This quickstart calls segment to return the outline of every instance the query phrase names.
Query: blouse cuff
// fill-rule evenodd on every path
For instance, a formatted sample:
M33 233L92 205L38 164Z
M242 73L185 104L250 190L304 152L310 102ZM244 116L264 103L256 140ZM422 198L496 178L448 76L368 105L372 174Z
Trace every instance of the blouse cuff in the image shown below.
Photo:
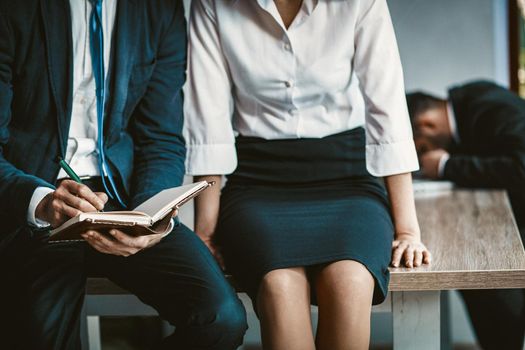
M366 146L366 157L367 169L370 174L377 177L381 177L412 172L419 170L419 165L415 145L413 140L408 140L399 142L380 144L370 144Z
M237 168L237 158L235 144L203 144L201 145L188 145L187 150L186 167L187 175L197 176L204 175L225 175L230 174Z

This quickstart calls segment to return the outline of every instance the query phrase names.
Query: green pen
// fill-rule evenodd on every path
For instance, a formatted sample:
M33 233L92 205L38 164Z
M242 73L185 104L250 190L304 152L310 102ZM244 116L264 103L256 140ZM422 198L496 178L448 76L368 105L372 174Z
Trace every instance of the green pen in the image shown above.
M63 158L59 158L59 163L60 167L64 170L71 179L80 184L82 184L82 182L80 178L69 165Z

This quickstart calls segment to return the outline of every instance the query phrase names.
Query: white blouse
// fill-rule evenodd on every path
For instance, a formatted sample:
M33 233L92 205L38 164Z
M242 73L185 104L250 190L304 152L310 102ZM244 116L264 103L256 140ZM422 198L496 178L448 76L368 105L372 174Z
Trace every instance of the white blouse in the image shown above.
M190 14L188 82L186 86L185 121L185 136L188 144L187 171L190 175L230 174L237 166L235 135L259 137L266 139L319 138L362 126L366 129L366 160L368 172L377 177L416 171L419 167L406 105L402 69L394 32L386 0L303 0L302 8L288 29L284 25L273 0L193 0Z

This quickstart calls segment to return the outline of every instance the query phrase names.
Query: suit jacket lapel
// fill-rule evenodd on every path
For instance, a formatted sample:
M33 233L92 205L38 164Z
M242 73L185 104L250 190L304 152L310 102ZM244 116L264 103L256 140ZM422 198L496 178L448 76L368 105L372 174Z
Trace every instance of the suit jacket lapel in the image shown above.
M138 12L137 5L135 0L119 0L118 4L114 36L112 42L112 51L110 67L111 76L110 79L111 85L109 90L110 96L106 108L107 116L105 128L105 133L108 140L112 140L112 135L121 131L120 120L121 116L116 112L123 111L126 102L130 76L134 62L133 58L136 43L139 37L138 33L139 29L142 25L142 18Z
M72 81L73 77L71 21L69 4L67 0L41 0L41 6L47 53L47 66L52 93L57 109L57 122L60 145L62 156L65 156L65 151L67 144L67 136L71 117L72 99Z

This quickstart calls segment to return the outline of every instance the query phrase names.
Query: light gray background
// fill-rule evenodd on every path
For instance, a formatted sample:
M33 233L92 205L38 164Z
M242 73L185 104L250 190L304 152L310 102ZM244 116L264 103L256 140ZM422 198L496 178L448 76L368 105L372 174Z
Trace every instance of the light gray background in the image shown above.
M508 86L508 52L507 27L507 9L505 0L388 0L400 50L405 76L405 82L407 90L423 89L445 97L448 86L478 78L491 79L503 85ZM453 338L456 343L472 343L473 339L471 330L466 318L463 306L455 293L451 303ZM392 338L391 329L391 319L390 315L374 314L373 319L372 344L390 343ZM242 297L248 308L250 328L247 335L244 350L259 350L258 323L247 298ZM187 205L181 214L184 221L192 226L192 207ZM185 0L187 10L190 0ZM317 312L313 307L313 318Z

